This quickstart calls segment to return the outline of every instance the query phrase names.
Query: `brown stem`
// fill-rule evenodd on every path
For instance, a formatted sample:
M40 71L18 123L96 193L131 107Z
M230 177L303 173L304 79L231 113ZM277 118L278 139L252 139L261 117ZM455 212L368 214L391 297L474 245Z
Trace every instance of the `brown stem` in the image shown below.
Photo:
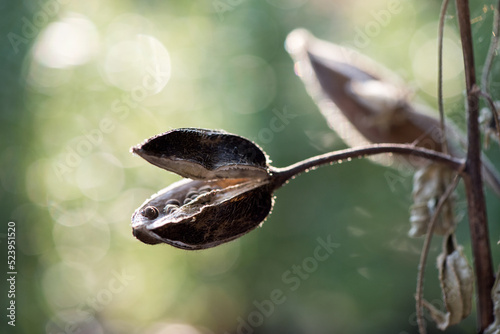
M479 110L478 95L473 93L476 82L470 20L470 12L467 0L456 0L456 4L463 52L466 81L468 120L468 146L465 175L463 176L466 189L470 231L476 280L477 300L478 333L482 333L493 320L493 306L490 295L494 280L487 222L485 200L481 175L481 162L480 137L478 120Z
M443 43L444 27L444 23L446 15L446 12L449 0L444 0L441 7L439 23L438 32L438 103L440 119L441 134L441 142L443 149L443 153L448 153L447 141L446 136L445 119L444 115L443 96L443 77L442 73L443 69Z
M460 172L460 168L464 161L462 160L436 151L414 146L410 144L375 144L370 146L359 147L336 151L313 157L283 168L272 167L271 171L273 175L273 182L276 188L278 188L290 179L301 173L318 167L322 165L335 163L355 158L359 158L372 155L386 153L393 153L424 158L443 164L456 171Z

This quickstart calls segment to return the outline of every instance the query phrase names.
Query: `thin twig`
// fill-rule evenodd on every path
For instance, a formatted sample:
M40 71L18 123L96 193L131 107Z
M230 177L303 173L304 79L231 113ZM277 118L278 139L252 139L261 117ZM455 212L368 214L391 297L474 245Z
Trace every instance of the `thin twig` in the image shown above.
M493 9L494 13L493 20L493 26L492 35L488 52L483 69L481 81L481 96L485 98L490 106L490 109L495 122L496 130L496 134L500 140L500 127L497 110L490 93L489 78L491 71L493 60L497 52L496 50L498 46L499 41L500 25L500 0L499 0L496 7Z
M481 83L482 91L489 95L489 76L491 72L492 63L495 56L497 47L498 47L499 37L498 38L500 25L499 23L500 19L499 11L500 9L500 0L498 0L497 6L494 10L493 26L492 35L488 52L483 69Z
M372 155L386 153L392 153L404 155L411 155L417 157L423 158L446 165L452 170L459 171L464 161L463 159L456 158L440 152L410 145L411 144L375 144L367 146L359 147L336 151L313 157L296 163L287 167L281 168L272 167L271 171L274 175L275 185L280 186L290 179L303 172L319 167L319 166Z
M477 296L476 300L478 323L478 332L482 333L493 320L493 306L490 293L494 283L494 275L493 271L486 212L486 207L481 174L481 157L480 134L478 121L479 111L478 94L473 93L476 79L470 21L470 10L467 0L456 0L457 13L463 53L466 84L468 120L467 128L468 144L466 168L463 178L466 189L469 221L476 282Z
M442 149L444 153L448 153L447 139L446 137L445 122L443 100L443 46L444 24L446 13L447 7L450 0L444 0L442 4L440 15L438 33L438 97L438 104L440 119L441 135L441 139Z
M456 187L460 179L458 173L454 178L452 182L447 188L445 192L441 197L438 203L428 226L421 254L418 270L416 294L416 312L417 322L420 334L426 334L426 329L423 318L423 284L425 272L425 268L433 232L436 223L443 206ZM465 164L463 164L459 173L465 168Z

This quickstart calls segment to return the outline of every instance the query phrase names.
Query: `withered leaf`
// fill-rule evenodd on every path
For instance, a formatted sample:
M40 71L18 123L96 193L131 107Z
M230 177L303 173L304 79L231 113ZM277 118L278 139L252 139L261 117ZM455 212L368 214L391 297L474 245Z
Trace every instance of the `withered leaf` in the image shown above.
M430 221L436 210L437 204L449 185L452 181L452 172L449 168L437 163L432 163L420 169L414 174L413 187L413 203L410 216L411 230L407 233L412 237L418 237L426 234ZM456 224L454 213L454 206L455 196L453 193L446 201L441 210L439 218L434 226L433 233L440 235L447 235L451 233L455 230Z
M439 271L439 278L443 295L443 299L446 309L446 313L441 312L428 302L424 302L432 317L436 322L439 329L444 330L450 326L458 323L470 314L472 307L473 283L473 274L472 269L462 251L462 247L457 245L453 233L443 238L443 252L438 256L437 264Z
M488 150L490 139L496 140L495 141L500 144L500 140L499 133L497 127L497 123L495 117L499 120L498 116L500 109L500 101L494 101L495 110L491 110L490 107L485 107L480 110L479 121L481 130L484 134L484 148Z
M484 333L487 334L500 334L500 269L499 269L496 275L496 279L494 285L492 289L491 295L494 307L494 314L495 318L493 323L486 329Z

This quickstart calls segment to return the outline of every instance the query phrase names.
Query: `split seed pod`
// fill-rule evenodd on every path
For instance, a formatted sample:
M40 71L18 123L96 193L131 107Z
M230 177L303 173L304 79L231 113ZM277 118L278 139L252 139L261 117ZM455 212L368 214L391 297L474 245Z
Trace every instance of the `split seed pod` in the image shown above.
M295 71L304 83L307 90L318 106L330 126L346 144L352 147L376 143L409 143L437 151L442 151L441 143L442 135L437 111L411 101L412 92L396 74L368 57L352 49L316 38L305 29L296 29L289 34L286 41L286 48L295 62ZM446 120L446 134L449 155L460 158L465 157L464 145L466 141L465 135L448 120ZM407 157L396 156L392 159L383 156L370 159L394 167L406 166L412 168L419 168L427 165L427 160L413 156ZM483 155L482 159L484 179L500 197L500 176L493 164Z
M188 128L174 130L155 136L132 148L132 152L140 156L154 165L190 179L181 180L155 194L138 208L132 216L133 235L146 244L166 243L179 248L191 250L210 248L237 238L259 226L270 213L273 205L273 185L267 156L256 144L244 138L221 131Z
M306 85L308 91L320 108L330 127L350 146L374 143L410 143L417 141L415 145L441 151L440 130L439 120L428 115L428 110L421 106L416 106L408 101L412 93L396 74L368 57L352 49L318 39L304 29L296 29L288 35L286 43L287 49L295 62L296 72Z

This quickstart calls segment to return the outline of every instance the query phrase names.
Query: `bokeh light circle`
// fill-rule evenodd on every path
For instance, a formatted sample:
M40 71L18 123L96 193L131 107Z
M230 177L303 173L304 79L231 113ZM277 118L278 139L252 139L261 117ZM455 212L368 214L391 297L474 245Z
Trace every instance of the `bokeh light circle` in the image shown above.
M146 96L156 94L163 90L170 78L171 72L171 68L170 55L166 48L159 40L152 36L143 34L138 35L117 42L109 46L105 56L104 65L104 75L108 82L115 86L132 94L136 91L142 90ZM137 99L142 99L145 97L141 95Z
M72 66L81 65L87 62L96 54L99 44L99 35L97 29L91 20L80 14L70 13L60 20L49 24L40 35L34 47L34 59L45 66L52 68L64 68Z
M91 199L98 201L108 200L118 195L124 185L124 176L123 167L120 161L112 155L108 153L94 153L83 159L76 172L76 179L78 186L84 195Z
M221 90L226 107L230 110L236 113L245 114L255 113L264 109L273 101L276 93L276 77L273 69L264 59L251 55L243 55L231 59L227 65L226 72L228 76L225 80L225 86Z

